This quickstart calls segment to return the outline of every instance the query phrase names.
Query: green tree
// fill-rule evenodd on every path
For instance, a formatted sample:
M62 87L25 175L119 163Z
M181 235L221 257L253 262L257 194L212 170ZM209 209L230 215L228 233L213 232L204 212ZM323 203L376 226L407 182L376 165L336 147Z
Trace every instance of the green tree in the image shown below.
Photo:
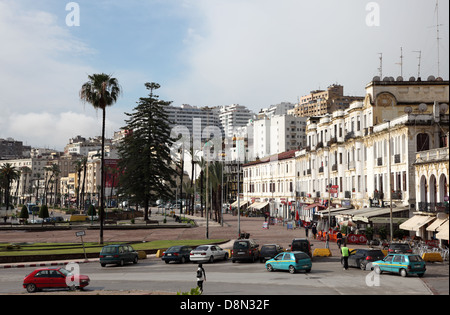
M9 208L10 202L10 192L11 184L14 180L18 180L20 176L18 170L13 166L9 163L6 163L0 167L0 184L4 188L5 192L5 198L6 210L10 209Z
M116 102L122 91L117 79L103 73L99 74L88 75L89 81L83 84L80 93L80 99L84 102L90 103L94 108L102 110L102 127L101 160L101 173L100 196L100 244L103 244L103 225L104 203L104 157L105 135L106 107L111 106Z
M141 98L134 109L133 113L124 113L130 118L126 120L126 126L122 128L128 133L119 146L119 161L118 166L119 170L118 195L130 196L130 200L136 203L140 203L144 208L144 219L148 221L148 213L150 202L159 199L172 199L173 195L170 188L175 186L175 178L176 174L170 152L170 148L174 141L170 135L170 129L168 121L168 116L164 107L170 105L171 102L161 101L153 92L161 86L156 83L145 83L146 88L150 91L149 97Z
M21 211L19 215L19 218L24 219L28 219L29 217L28 209L27 206L23 205Z
M49 216L48 206L44 204L44 206L43 204L40 208L39 215L39 217L43 219L48 218Z

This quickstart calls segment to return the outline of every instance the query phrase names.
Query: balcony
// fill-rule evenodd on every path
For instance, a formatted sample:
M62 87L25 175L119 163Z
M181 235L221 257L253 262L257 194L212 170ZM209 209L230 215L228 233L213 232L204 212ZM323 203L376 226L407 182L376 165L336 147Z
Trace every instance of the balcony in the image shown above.
M418 210L424 212L443 212L447 214L449 214L449 204L440 202L439 203L429 202L419 202L418 205Z
M356 165L355 161L352 161L348 163L348 170L353 169L357 168L356 167L355 165Z
M337 171L338 167L337 164L333 164L332 167L332 171Z
M395 154L394 157L394 162L395 164L400 163L401 163L401 159L400 154Z
M324 167L322 166L320 166L318 171L319 173L323 173L324 171Z
M382 199L384 198L384 194L382 192L374 191L374 199Z
M399 191L393 191L392 194L392 199L394 199L401 200L402 198L402 191L398 190Z
M311 169L307 169L307 172L306 170L307 175L311 175Z
M347 198L351 198L351 192L349 191L345 191L344 193L344 197Z
M351 132L347 132L347 133L344 138L344 141L346 141L350 139L355 137L355 134L352 130Z

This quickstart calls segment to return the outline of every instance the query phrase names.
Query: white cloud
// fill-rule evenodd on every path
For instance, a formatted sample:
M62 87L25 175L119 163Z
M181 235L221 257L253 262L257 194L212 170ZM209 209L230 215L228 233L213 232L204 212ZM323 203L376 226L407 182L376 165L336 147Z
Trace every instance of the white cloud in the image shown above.
M97 71L82 61L82 57L93 55L95 51L88 47L70 33L69 28L57 21L56 17L47 12L32 10L20 6L19 2L5 1L0 1L0 41L2 45L0 52L0 68L2 72L0 83L2 90L0 94L0 138L12 137L33 146L45 146L62 149L69 139L79 134L85 136L93 136L101 134L101 116L98 120L94 110L89 108L90 104L82 105L78 94L82 84L87 80L87 75ZM109 122L110 126L118 127L117 123Z

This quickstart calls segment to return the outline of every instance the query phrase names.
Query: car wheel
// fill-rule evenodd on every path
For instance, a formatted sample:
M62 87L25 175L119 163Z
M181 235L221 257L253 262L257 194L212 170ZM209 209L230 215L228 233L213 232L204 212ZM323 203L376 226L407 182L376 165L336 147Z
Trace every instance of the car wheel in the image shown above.
M101 263L101 267L105 267L106 265L107 264Z
M209 261L211 263L215 262L214 261L214 258L211 254Z
M122 258L119 263L120 266L124 266L124 261Z
M361 270L366 270L367 263L363 261L361 261L359 265Z
M138 256L135 256L134 261L133 259L133 264L137 264L138 262Z
M378 274L382 274L382 271L380 267L379 266L375 266L374 269L375 273Z
M311 272L311 269L306 269L305 272L307 273Z
M237 261L233 259L232 258L232 263L235 263Z
M420 278L424 276L424 273L419 273L418 275Z
M406 269L402 269L400 270L400 274L402 277L406 277L407 276L407 272Z
M290 265L289 268L289 272L292 274L294 274L296 271L294 266Z
M225 253L224 258L225 261L228 260L228 253Z
M272 272L274 270L271 264L268 264L266 267L266 269L270 272Z
M36 292L37 290L37 288L35 284L33 283L29 283L26 287L27 292L32 293Z
M182 264L184 264L186 261L185 257L183 256L182 255L180 262Z

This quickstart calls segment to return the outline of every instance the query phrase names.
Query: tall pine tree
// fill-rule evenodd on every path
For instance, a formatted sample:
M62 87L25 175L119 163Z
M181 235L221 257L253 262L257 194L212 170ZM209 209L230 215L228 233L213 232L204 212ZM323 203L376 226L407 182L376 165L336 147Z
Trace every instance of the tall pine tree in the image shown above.
M160 100L157 95L152 94L161 86L154 82L144 84L150 92L149 97L141 98L134 109L133 113L124 113L130 118L125 120L126 126L122 128L128 133L119 147L119 194L127 196L134 202L141 204L144 208L144 219L148 221L148 211L151 202L161 199L173 199L171 187L175 187L175 180L176 172L171 158L170 149L175 139L170 138L170 130L167 113L164 108L172 103Z

